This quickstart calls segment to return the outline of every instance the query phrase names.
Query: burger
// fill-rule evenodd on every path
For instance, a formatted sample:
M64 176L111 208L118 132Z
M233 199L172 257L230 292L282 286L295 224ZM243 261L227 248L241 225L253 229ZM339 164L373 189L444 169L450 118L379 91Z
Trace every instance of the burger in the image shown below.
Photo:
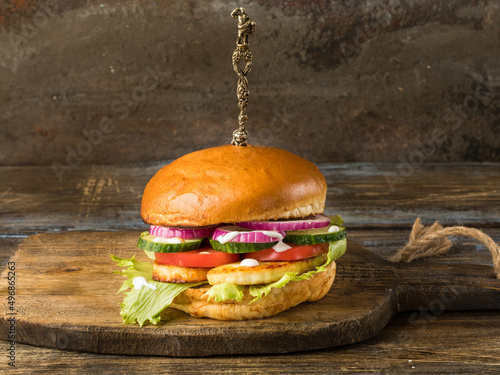
M282 312L301 303L319 300L327 294L335 278L336 260L346 252L346 231L339 216L331 217L323 215L327 189L325 178L315 164L294 154L278 148L250 145L243 147L227 145L200 150L186 155L161 168L148 183L142 197L141 216L150 229L139 236L138 247L146 252L151 262L139 262L134 256L130 259L111 256L123 269L117 272L127 277L120 290L126 294L120 307L124 323L159 323L163 311L169 307L181 310L195 317L205 317L222 320L241 320L265 318Z

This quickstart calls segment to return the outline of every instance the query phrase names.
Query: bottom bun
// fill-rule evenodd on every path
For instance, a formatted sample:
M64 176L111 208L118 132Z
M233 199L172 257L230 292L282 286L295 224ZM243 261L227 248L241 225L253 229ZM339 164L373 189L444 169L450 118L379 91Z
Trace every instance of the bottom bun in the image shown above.
M248 287L244 292L244 299L240 302L229 300L218 302L209 301L206 293L210 287L208 284L198 288L191 288L185 291L176 297L170 305L170 307L186 312L195 317L207 317L219 320L243 320L264 318L275 315L299 304L303 302L309 302L316 301L324 297L329 290L334 280L336 272L336 265L333 261L326 269L326 271L318 273L309 279L300 281L290 282L282 288L272 288L270 293L255 303L248 304L254 297L249 294Z

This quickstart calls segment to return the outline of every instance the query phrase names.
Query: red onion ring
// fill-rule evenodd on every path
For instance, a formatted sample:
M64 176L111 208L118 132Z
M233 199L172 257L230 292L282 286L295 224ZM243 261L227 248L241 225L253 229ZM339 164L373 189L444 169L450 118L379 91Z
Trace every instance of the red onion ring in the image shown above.
M150 234L158 237L169 238L177 237L185 239L197 239L211 236L217 226L198 227L190 228L184 228L168 227L158 226L152 225L149 230Z
M240 222L236 224L241 227L254 230L278 230L285 231L306 230L310 229L326 227L330 222L330 218L322 214L318 214L312 219L306 219L308 220L300 219L296 220L276 221L258 221Z
M243 228L236 226L224 226L216 229L211 238L218 241L222 243L230 242L251 243L258 243L275 242L280 240L284 238L286 234L282 231L254 231ZM235 237L223 242L220 237L226 235L231 232L239 232Z

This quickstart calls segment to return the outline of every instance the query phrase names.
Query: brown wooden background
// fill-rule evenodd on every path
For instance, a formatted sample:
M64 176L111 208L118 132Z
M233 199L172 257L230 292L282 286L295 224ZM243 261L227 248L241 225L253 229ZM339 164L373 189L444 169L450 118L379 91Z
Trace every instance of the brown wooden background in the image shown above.
M249 76L251 92L249 111L250 143L282 147L317 162L379 161L402 163L489 161L500 161L500 3L496 0L472 1L468 0L314 1L245 1L238 2L257 23L256 35L250 38L255 63ZM236 76L232 70L230 57L235 46L237 21L229 16L237 2L216 0L168 1L69 1L4 0L0 5L0 165L51 164L55 161L65 165L134 163L177 158L189 151L229 142L238 111L235 94Z

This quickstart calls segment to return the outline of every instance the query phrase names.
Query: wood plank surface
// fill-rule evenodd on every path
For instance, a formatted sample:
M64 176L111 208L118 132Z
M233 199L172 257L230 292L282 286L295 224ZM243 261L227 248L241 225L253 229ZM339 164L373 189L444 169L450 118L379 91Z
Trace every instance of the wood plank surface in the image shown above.
M364 342L334 348L297 353L253 356L223 356L194 358L103 355L37 347L17 343L17 367L13 369L7 366L6 360L0 363L0 372L8 369L9 373L84 374L99 372L105 374L128 373L217 373L224 372L266 374L311 373L332 373L337 372L382 374L431 373L454 374L496 374L500 372L500 313L496 311L449 311L428 315L420 325L411 317L417 310L397 314L379 334ZM438 220L446 225L462 223L482 229L500 243L499 206L499 164L421 164L408 174L398 164L367 164L320 165L327 177L330 192L327 204L330 213L339 213L348 220L350 238L385 258L406 242L412 222L420 215L426 224ZM49 167L0 167L0 259L3 269L21 241L29 235L39 232L56 232L79 229L97 229L108 230L141 229L145 227L138 214L142 189L149 178L163 163L127 166L79 166L60 183ZM473 241L457 238L451 254L431 260L442 264L461 263L491 265L491 257L486 249ZM402 177L392 191L385 178L392 174ZM397 209L393 215L385 200L392 198ZM2 341L0 347L7 349L7 341ZM418 261L424 265L430 261Z
M22 344L18 345L18 368L9 370L11 374L88 374L92 373L107 374L140 374L146 371L150 374L287 374L335 374L339 373L356 374L471 374L498 375L500 368L500 358L497 351L500 346L500 312L488 314L484 311L446 312L428 320L426 325L415 325L410 323L411 312L397 314L380 333L373 338L360 343L327 349L288 354L227 356L182 358L174 357L107 355L36 347Z
M329 214L341 214L349 227L409 227L418 215L425 220L439 220L444 224L454 224L499 226L500 222L500 168L497 163L481 164L437 164L415 167L410 173L393 164L319 164L327 180L328 190L325 212ZM165 163L161 162L148 165L124 166L80 166L60 182L50 167L2 167L0 183L1 203L0 209L1 227L3 231L26 229L37 231L43 230L88 229L132 229L145 227L139 214L143 189L149 180Z

